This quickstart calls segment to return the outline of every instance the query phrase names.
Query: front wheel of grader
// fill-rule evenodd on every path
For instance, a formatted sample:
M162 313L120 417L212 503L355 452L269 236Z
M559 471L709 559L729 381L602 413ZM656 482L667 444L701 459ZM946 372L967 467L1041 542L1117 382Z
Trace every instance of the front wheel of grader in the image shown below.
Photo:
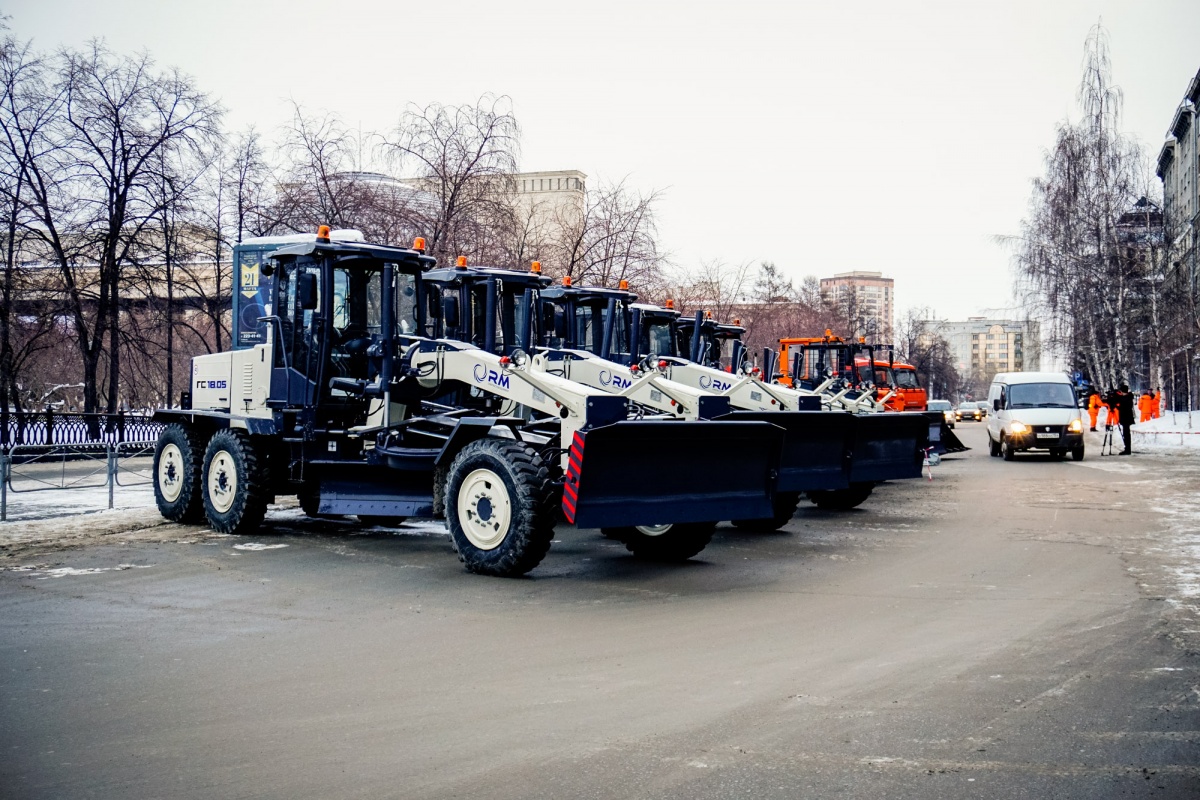
M736 520L732 521L733 526L738 529L753 532L768 533L778 530L786 525L793 517L798 507L800 499L800 494L795 492L777 493L774 499L774 516L770 518L751 520Z
M552 500L554 488L549 471L536 450L515 441L485 438L469 443L453 460L448 470L445 491L445 512L452 543L466 569L474 573L504 577L517 577L530 571L542 561L549 549L556 520Z
M808 493L808 498L822 510L846 511L855 508L865 501L871 494L875 485L871 483L865 482L863 483L856 483L844 489L813 491Z
M628 550L638 558L651 561L671 562L688 560L702 551L712 539L717 522L698 522L609 528L601 529L604 535L622 542Z

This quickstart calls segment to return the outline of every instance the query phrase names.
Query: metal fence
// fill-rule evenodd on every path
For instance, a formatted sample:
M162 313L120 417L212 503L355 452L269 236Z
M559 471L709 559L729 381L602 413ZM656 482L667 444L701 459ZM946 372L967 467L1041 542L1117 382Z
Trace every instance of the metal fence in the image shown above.
M61 413L52 411L23 413L0 409L0 450L29 445L84 445L94 443L107 443L142 442L156 439L163 427L163 423L155 422L147 415L121 413Z
M153 484L153 457L156 441L123 441L114 443L52 444L34 444L16 445L6 450L0 449L0 521L7 521L9 496L42 491L107 488L107 508L114 509L114 494L117 487L149 485Z

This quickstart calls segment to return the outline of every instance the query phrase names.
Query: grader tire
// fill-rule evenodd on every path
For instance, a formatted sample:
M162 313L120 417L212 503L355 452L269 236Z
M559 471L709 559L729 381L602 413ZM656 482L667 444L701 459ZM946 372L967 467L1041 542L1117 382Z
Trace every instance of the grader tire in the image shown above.
M269 498L262 479L260 460L250 436L240 431L225 429L217 432L209 442L205 455L202 481L205 513L212 528L220 533L242 535L255 531L262 524Z
M681 523L652 526L620 527L603 529L604 535L621 541L629 552L639 559L662 562L676 562L690 559L702 551L711 540L716 528L716 521L695 523Z
M445 496L445 512L453 546L467 570L479 574L503 577L518 577L530 571L542 561L549 549L556 521L552 503L554 488L549 471L535 449L514 441L485 438L467 444L452 461L447 474Z
M870 483L856 483L845 489L816 491L808 493L808 498L823 510L848 511L862 504L872 493L874 486Z
M800 493L778 493L774 500L774 516L770 518L751 520L736 520L732 521L733 526L741 530L752 532L770 533L784 527L793 517L798 507L800 500Z
M153 464L155 502L163 517L175 522L188 523L198 523L204 521L204 508L201 483L202 465L205 447L204 436L192 428L173 423L167 426L160 435L156 445Z

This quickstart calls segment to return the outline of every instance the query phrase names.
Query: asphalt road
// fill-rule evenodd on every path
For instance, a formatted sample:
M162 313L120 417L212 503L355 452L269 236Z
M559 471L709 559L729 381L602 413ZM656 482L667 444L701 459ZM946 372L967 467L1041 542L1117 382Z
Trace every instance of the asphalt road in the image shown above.
M959 434L974 450L935 469L935 479L882 486L858 511L838 515L806 507L780 534L744 534L725 526L698 559L683 565L644 565L595 532L563 529L547 560L525 580L490 579L463 573L444 536L427 523L390 533L281 515L258 537L215 537L193 527L160 525L156 539L9 553L0 579L0 796L27 798L728 798L1079 798L1200 796L1200 705L1196 617L1181 595L1170 551L1180 523L1166 511L1195 496L1197 473L1167 481L1163 471L1196 465L1147 457L1009 463L986 457L982 426L962 424Z

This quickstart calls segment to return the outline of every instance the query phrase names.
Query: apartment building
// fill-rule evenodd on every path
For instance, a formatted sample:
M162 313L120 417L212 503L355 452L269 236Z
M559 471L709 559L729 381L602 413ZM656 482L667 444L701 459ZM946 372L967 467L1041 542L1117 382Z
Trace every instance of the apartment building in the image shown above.
M849 321L858 326L858 330L849 332L853 336L864 336L879 342L891 342L893 335L894 305L894 280L883 276L882 272L862 271L851 271L820 279L820 291Z

